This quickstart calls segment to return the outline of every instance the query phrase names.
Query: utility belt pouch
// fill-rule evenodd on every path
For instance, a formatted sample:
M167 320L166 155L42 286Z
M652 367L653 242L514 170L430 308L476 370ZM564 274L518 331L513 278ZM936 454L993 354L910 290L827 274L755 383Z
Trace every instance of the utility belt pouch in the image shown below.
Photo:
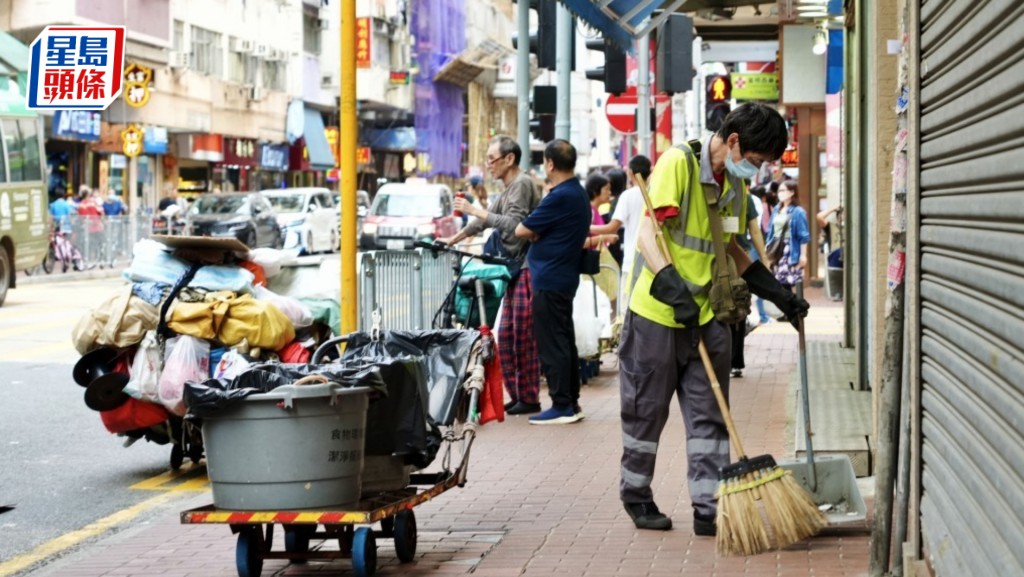
M716 320L728 324L741 323L750 313L751 298L747 284L738 274L734 260L727 254L723 240L723 228L718 207L718 192L715 186L704 184L703 190L708 209L709 221L713 239L714 257L711 286L709 292L709 301Z

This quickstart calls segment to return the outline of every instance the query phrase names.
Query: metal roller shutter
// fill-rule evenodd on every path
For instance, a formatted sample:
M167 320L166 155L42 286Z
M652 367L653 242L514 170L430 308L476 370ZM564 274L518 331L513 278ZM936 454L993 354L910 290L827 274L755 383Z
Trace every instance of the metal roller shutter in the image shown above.
M922 475L921 528L936 573L942 577L1024 575L1024 311L1024 92L1024 3L1017 0L927 0L920 2L921 34L921 149L921 353Z

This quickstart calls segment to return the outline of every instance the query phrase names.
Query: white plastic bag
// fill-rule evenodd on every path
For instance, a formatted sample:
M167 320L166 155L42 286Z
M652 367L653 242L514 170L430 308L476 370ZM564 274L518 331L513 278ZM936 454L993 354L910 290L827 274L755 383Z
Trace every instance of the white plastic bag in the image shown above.
M313 324L314 320L311 310L296 299L291 297L280 295L262 286L255 286L253 291L254 297L258 300L269 302L277 307L291 322L294 328L300 328L307 327Z
M224 353L214 370L214 378L231 380L246 370L251 364L244 356L235 350L232 349Z
M155 331L147 331L135 355L130 371L130 379L123 391L136 399L149 402L159 403L159 382L163 361Z
M170 352L167 357L159 380L158 391L159 400L167 410L179 416L185 416L186 409L183 399L184 386L187 380L201 382L207 380L209 373L209 345L207 341L186 335L182 335L176 339Z
M263 268L264 273L267 279L274 277L281 271L282 267L295 262L297 255L291 252L272 248L257 248L249 251L248 259Z
M581 358L597 356L600 352L600 339L607 326L611 324L611 302L607 295L587 277L582 277L573 302L573 320L578 354Z

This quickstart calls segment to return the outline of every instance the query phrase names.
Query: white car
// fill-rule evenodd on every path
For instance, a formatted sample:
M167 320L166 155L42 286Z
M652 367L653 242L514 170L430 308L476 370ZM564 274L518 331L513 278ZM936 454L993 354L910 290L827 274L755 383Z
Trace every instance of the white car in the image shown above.
M339 223L332 192L325 188L293 188L262 191L265 197L274 207L281 227L285 249L297 249L306 254L321 252L331 252L338 249Z

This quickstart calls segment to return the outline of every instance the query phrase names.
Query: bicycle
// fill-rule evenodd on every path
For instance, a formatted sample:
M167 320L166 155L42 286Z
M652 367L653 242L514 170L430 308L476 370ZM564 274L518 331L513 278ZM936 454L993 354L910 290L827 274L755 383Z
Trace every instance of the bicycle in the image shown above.
M52 263L61 262L62 268L62 272L67 272L69 267L76 271L81 271L85 270L85 262L81 251L75 246L70 238L71 234L55 228L50 234L50 248L48 258ZM54 265L51 263L51 272Z

